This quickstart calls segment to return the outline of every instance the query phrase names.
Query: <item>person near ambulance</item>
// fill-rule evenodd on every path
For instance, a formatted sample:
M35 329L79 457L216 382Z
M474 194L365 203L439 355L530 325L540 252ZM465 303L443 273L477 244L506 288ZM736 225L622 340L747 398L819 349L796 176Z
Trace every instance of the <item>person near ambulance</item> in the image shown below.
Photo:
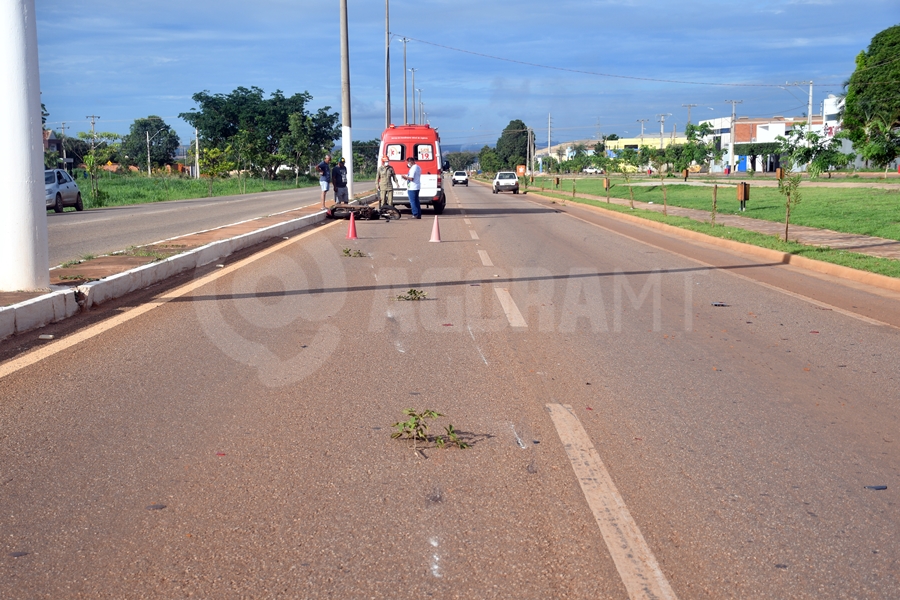
M407 182L407 194L409 199L410 207L413 217L417 219L421 219L421 208L419 200L419 194L421 187L421 168L417 165L414 157L411 156L407 158L407 164L409 171L407 175L402 176Z
M333 186L335 203L340 203L349 204L348 182L347 169L345 165L345 159L341 157L337 166L334 167L331 172L331 182Z
M321 191L321 202L323 210L326 206L326 195L330 188L331 178L330 161L331 163L331 154L325 156L324 160L317 165L316 169L319 175L319 180Z
M392 166L390 165L388 155L382 156L382 164L379 168L377 173L376 184L379 193L380 205L386 205L393 206L394 182L394 178L396 174Z

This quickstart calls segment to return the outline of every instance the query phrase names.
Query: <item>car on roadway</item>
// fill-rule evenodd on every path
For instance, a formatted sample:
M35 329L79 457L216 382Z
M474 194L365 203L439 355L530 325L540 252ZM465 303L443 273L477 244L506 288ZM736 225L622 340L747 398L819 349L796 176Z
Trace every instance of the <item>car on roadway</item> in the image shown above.
M468 186L468 176L466 171L455 171L452 176L452 185L454 186L458 184Z
M497 173L493 181L493 193L497 194L501 191L511 191L515 194L519 194L519 183L517 174L514 172L501 172L503 171Z
M52 209L58 213L62 213L65 206L72 206L78 211L82 211L84 207L81 194L77 184L73 178L65 171L61 169L49 169L45 171L45 191L46 209Z

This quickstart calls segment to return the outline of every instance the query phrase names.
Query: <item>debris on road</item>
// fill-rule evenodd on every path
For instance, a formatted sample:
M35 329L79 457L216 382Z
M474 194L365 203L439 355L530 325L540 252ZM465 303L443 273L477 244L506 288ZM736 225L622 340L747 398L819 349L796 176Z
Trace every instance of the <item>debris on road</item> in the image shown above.
M878 491L886 490L887 489L887 485L871 485L869 486L865 486L866 489Z
M711 305L715 307L728 307L729 305L723 302L712 302Z

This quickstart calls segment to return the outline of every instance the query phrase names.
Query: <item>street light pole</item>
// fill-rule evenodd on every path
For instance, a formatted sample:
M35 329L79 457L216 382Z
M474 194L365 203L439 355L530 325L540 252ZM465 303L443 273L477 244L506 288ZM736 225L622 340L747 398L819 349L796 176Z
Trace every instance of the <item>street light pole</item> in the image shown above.
M661 126L660 131L660 149L662 150L664 147L664 124L666 116L671 116L671 113L667 113L661 114L655 115L661 119L659 121Z
M404 110L403 119L404 125L408 125L408 113L407 102L408 98L407 81L407 44L409 40L408 38L402 38L403 46L403 61L404 83Z
M341 0L340 7L341 63L342 105L342 156L345 160L348 180L347 185L349 198L353 198L353 160L350 83L349 56L348 27L347 0Z
M385 0L385 75L386 79L385 90L386 105L385 122L385 130L390 126L391 118L391 96L390 73L390 42L389 19L389 0Z
M637 122L640 122L641 126L641 133L640 137L641 141L641 145L643 145L644 137L644 123L649 121L649 119L638 119Z
M0 291L33 290L49 288L49 268L47 222L43 176L44 171L37 27L34 0L9 0L0 3L0 27L4 34L0 38L0 81L4 82L4 92L1 100L4 117L0 126L4 143L0 145L0 179L4 185L4 213L0 223L0 253L5 258L0 272Z
M415 96L415 76L416 68L410 68L409 70L412 74L412 79L413 107L412 105L413 111L413 124L416 125L416 114L417 112Z
M726 103L732 103L732 111L730 127L729 156L729 163L730 167L729 172L734 173L735 159L734 153L735 147L735 129L736 105L742 103L742 100L727 100Z

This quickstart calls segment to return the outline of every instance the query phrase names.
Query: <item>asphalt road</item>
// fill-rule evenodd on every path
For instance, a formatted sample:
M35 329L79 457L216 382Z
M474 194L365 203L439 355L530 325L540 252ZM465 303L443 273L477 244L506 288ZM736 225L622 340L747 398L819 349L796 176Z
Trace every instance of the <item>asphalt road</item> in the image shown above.
M89 255L101 255L138 245L148 244L173 237L210 229L242 221L285 211L319 202L321 192L317 186L301 189L155 203L87 210L82 212L67 211L63 213L48 212L49 255L51 267ZM353 191L359 192L372 187L371 182L358 182Z
M45 358L0 377L0 598L331 597L603 598L652 597L634 589L666 589L679 598L895 598L900 585L898 346L899 303L894 295L695 244L612 220L592 210L502 195L476 186L450 189L439 244L430 242L433 219L359 222L357 242L345 240L346 222L338 222L273 246L247 260L196 274L152 309L113 307L104 322L60 332ZM473 447L414 450L389 434L407 407L443 412L432 433L451 422ZM412 288L428 293L419 303L396 299ZM638 548L645 562L628 570Z

